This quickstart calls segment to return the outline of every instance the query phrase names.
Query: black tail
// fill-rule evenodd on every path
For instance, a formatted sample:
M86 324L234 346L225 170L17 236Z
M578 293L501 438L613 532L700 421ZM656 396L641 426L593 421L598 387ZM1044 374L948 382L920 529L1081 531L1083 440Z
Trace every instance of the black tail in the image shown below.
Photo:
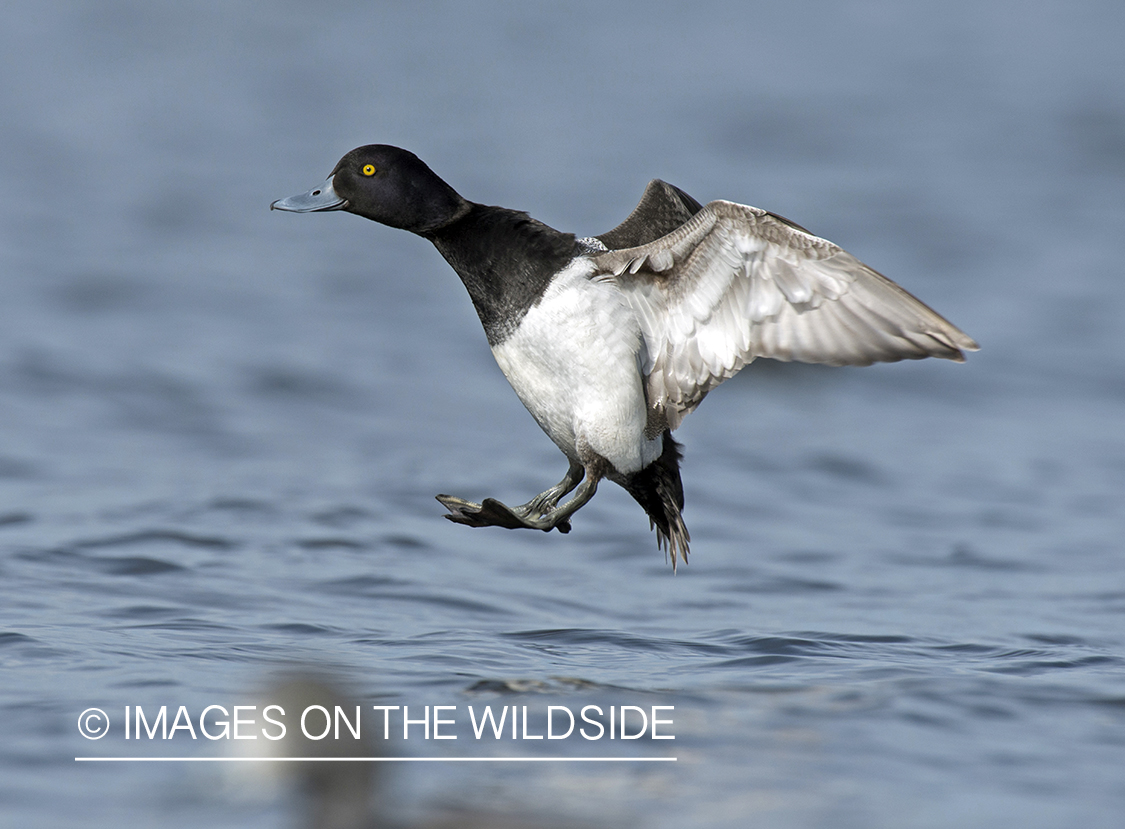
M671 554L673 568L675 572L678 557L687 562L690 537L681 515L684 504L684 496L679 470L679 464L682 457L682 448L672 437L670 431L665 431L663 437L663 450L661 456L647 467L629 477L622 485L631 496L644 508L650 519L650 528L655 526L658 536L658 547Z

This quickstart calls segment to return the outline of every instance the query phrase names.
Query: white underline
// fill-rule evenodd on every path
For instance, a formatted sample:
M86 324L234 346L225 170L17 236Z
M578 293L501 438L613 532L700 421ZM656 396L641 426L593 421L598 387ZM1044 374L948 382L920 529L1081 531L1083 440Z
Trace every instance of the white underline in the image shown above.
M75 762L676 762L678 758L674 757L114 757L75 757Z

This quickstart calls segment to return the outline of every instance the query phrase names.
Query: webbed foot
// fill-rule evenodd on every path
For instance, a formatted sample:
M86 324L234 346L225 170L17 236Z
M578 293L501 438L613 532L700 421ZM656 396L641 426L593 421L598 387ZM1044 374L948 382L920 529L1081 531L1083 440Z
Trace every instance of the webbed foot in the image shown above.
M486 498L480 505L451 495L438 495L436 499L451 511L443 517L453 522L473 527L497 526L512 529L526 528L547 531L557 529L562 533L569 533L572 528L566 517L554 522L545 520L538 515L533 516L525 507L511 508L493 498Z

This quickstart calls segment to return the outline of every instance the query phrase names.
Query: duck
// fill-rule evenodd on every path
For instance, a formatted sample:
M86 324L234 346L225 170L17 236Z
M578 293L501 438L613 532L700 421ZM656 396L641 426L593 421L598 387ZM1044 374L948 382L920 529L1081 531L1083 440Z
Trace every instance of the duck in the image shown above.
M570 532L572 515L593 498L602 479L621 485L643 508L672 567L689 556L690 535L683 519L682 447L671 434L709 393L756 358L845 366L935 357L962 363L978 343L911 294L835 244L768 210L720 199L704 204L659 178L650 182L635 210L611 231L584 238L554 229L521 211L468 201L409 150L378 144L355 148L341 158L323 184L304 193L272 202L271 209L296 213L343 211L426 238L459 276L470 297L496 361L524 406L569 462L564 478L521 505L510 507L491 497L478 503L449 495L437 495L449 520L466 526Z

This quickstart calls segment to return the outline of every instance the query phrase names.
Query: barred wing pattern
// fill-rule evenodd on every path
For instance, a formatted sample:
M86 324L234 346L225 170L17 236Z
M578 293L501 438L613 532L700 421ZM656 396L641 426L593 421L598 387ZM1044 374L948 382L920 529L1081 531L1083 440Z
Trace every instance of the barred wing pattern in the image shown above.
M649 406L663 416L665 426L674 430L711 390L757 357L836 365L860 365L934 356L963 362L963 350L977 350L973 340L913 296L842 249L762 209L724 201L712 201L678 229L649 244L592 255L597 270L592 278L616 283L640 321L647 352L644 365Z

